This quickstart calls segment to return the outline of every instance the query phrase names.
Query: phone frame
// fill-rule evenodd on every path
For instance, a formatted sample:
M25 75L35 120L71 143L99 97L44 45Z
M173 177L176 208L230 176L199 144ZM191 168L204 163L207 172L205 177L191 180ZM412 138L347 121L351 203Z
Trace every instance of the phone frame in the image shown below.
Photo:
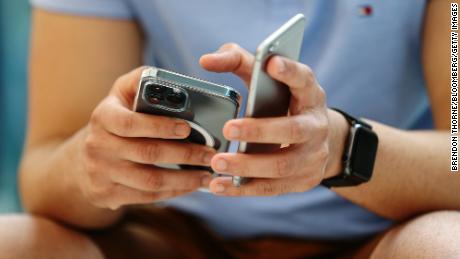
M302 14L298 14L293 17L260 43L256 51L255 60L253 67L248 96L245 117L257 118L286 116L288 112L291 94L288 87L270 77L265 70L267 61L274 55L279 55L296 61L299 59L306 23L306 17ZM263 153L276 151L280 148L280 144L267 144L239 142L238 153ZM233 176L233 184L238 187L245 182L246 178Z

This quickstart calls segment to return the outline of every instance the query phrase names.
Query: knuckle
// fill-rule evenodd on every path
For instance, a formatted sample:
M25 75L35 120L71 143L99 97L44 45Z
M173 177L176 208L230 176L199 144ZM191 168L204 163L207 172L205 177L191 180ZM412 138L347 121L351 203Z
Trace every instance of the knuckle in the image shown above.
M107 204L107 200L110 195L109 187L105 186L101 186L97 183L91 182L90 184L90 188L87 189L85 195L86 193L86 197L89 202L100 207L106 207Z
M85 159L89 159L95 154L98 147L97 139L91 136L88 136L84 141L83 148Z
M291 78L297 75L298 71L297 70L296 62L293 61L286 58L282 58L285 68L283 72L282 71L282 76L286 77L287 78L291 77Z
M278 188L278 193L276 194L281 195L287 194L293 192L292 187L291 185L287 183L285 183L281 184Z
M318 104L326 105L327 101L326 102L327 96L325 90L320 86L318 86L317 94L317 98Z
M148 120L149 118L149 131L153 133L155 135L159 137L170 135L174 132L174 124L171 119L168 118L159 119L159 117L149 115ZM160 123L159 120L161 121Z
M93 180L93 176L96 175L99 170L99 163L91 156L85 156L84 161L85 170L90 178L90 180Z
M190 175L190 177L188 177L182 180L181 182L183 186L183 188L190 189L197 188L201 186L201 177L204 177L204 174L203 176L199 175Z
M84 195L89 202L94 205L99 206L101 205L100 201L100 197L98 193L91 189L84 191Z
M114 86L117 88L123 85L125 80L126 80L127 74L124 74L124 75L117 77L114 82L113 85Z
M326 140L329 135L329 123L327 119L328 118L323 118L318 120L317 128L318 132L318 137L322 140Z
M230 196L250 196L251 194L254 195L252 191L251 193L251 188L250 188L246 186L242 186L239 188L232 188L226 193Z
M101 118L104 118L101 115L103 107L102 105L98 105L91 114L90 119L89 118L90 125L100 125L101 123Z
M147 173L145 179L146 177L145 182L148 187L149 188L153 190L157 190L161 188L163 186L164 182L164 178L162 174L154 173Z
M305 78L305 82L306 86L310 87L316 85L314 84L316 80L314 74L313 70L308 66L304 64L301 64L299 70L303 71L304 76Z
M208 162L207 160L207 156L212 152L206 149L201 148L203 147L194 147L193 150L193 162L199 163L201 163L199 164Z
M231 42L227 43L226 43L222 45L221 49L224 50L236 50L240 49L240 47L237 43Z
M228 161L228 169L233 172L240 176L250 176L250 165L249 165L247 160L245 159L239 159L241 160L236 160Z
M289 175L292 173L292 169L291 167L292 163L285 157L283 157L276 160L276 172L277 176L282 177L284 177Z
M307 136L305 125L305 124L301 118L295 118L293 119L292 119L289 125L289 134L290 132L289 138L290 138L289 142L292 143L296 143L305 141Z
M268 182L263 182L265 183L260 183L258 187L260 193L264 195L270 195L275 193L276 189L273 184L272 184Z
M157 161L161 153L161 149L160 146L156 143L150 143L146 144L142 143L138 145L138 154L140 157L142 161L149 162L153 162Z
M100 173L103 169L101 165L101 163L94 155L88 154L83 157L83 165L85 172L86 178L89 180L90 184L99 183Z
M134 113L130 112L128 115L121 117L120 118L120 133L123 135L127 135L132 131L134 123Z
M90 159L94 157L99 153L102 146L103 142L101 142L101 138L100 134L95 133L90 128L90 131L83 141L83 149L85 157L85 158Z
M248 123L247 125L243 125L242 129L243 135L247 135L245 137L251 140L262 140L264 137L264 133L261 126L257 124L256 124L254 120L251 120L252 123Z
M197 150L192 146L190 145L191 146L184 147L183 157L182 158L184 162L192 162L195 154L198 154L198 156L201 152Z

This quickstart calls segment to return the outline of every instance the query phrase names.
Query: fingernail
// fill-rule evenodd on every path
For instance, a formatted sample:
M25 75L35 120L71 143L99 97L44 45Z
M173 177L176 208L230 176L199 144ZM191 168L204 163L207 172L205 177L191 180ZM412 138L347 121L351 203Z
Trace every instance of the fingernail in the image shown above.
M189 130L189 129L188 125L182 122L179 122L175 124L175 126L174 131L175 135L180 136L186 136L188 134Z
M221 158L216 161L216 170L222 172L226 170L227 170L228 165L226 161L223 159Z
M206 175L202 177L201 182L202 187L209 187L210 181L211 183L212 177L210 175Z
M240 130L239 128L235 126L231 126L229 130L229 137L232 138L237 138L239 137L241 133L240 134Z
M216 193L223 193L225 190L225 186L222 184L217 184L214 189Z
M215 154L214 152L206 152L204 156L203 161L206 164L210 164L210 163L212 159Z
M279 74L280 74L284 73L286 68L285 63L285 61L281 58L278 57L277 60L277 70Z

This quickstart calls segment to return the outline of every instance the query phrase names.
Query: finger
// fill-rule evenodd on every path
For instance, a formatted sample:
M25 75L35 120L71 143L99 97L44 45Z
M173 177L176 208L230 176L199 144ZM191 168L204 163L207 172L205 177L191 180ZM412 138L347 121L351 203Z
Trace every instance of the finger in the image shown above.
M100 105L93 113L92 120L93 123L99 124L108 131L118 136L125 137L145 137L152 138L175 139L182 139L187 137L190 133L191 129L189 125L183 120L162 116L158 116L134 112L120 105L119 100L109 97L104 101L104 105Z
M296 145L281 149L276 152L264 154L223 153L218 154L211 160L211 165L214 170L220 173L253 178L282 178L309 174L310 172L314 172L321 169L329 154L326 145L322 145L315 150L309 150L312 148L302 145Z
M155 202L161 201L173 198L184 195L189 194L196 191L196 189L191 189L193 190L176 190L160 192L156 194L155 198Z
M146 66L142 66L131 71L123 75L116 80L111 90L111 94L115 96L122 101L123 105L128 108L132 107L137 91L140 78L143 70L147 68Z
M290 88L291 93L298 105L304 109L318 105L325 102L325 97L324 92L318 84L312 71L307 65L297 62L288 59L280 56L275 56L269 60L267 66L267 72L272 78L285 84Z
M253 55L238 45L234 43L227 43L222 46L217 52L203 55L200 59L200 63L203 68L210 71L217 72L232 72L241 78L244 82L248 84L250 80L251 76L254 59Z
M302 159L297 151L295 146L285 148L278 150L280 151L264 154L255 154L233 153L222 153L215 155L211 162L211 166L216 172L238 176L248 177L269 178L277 178L288 177L296 174L300 170L299 165L302 161Z
M147 164L176 164L199 165L209 165L212 158L216 153L215 150L207 146L190 143L184 143L180 142L145 138L117 138L117 141L112 141L109 148L111 150L118 150L119 157L123 159L138 163Z
M110 189L109 189L108 193L104 194L105 198L101 201L98 202L104 207L108 207L113 210L115 210L125 205L140 204L147 204L187 194L192 192L196 190L178 190L159 192L154 192L140 191L132 188L117 184L116 184Z
M303 114L299 115L286 117L268 118L252 118L236 119L228 121L224 126L223 131L225 138L232 140L236 140L254 143L266 143L289 144L307 142L311 137L315 135L318 129L322 129L327 125L323 125L314 117Z
M271 196L299 192L304 192L318 184L315 179L309 179L305 177L301 178L266 179L253 179L244 185L237 187L233 186L232 181L230 177L217 177L210 182L210 191L215 194L221 196Z
M121 185L127 186L137 190L153 192L163 191L184 190L191 190L203 187L207 187L211 179L211 174L205 171L191 170L176 170L131 163L127 163L126 165L118 168L114 168L110 173L112 181Z

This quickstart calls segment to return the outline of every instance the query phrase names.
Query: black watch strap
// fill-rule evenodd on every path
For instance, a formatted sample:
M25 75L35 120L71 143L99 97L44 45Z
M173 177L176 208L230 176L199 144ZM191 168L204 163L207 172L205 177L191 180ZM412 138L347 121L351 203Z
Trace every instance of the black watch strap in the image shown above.
M358 185L362 183L363 182L358 180L351 177L344 177L343 175L339 175L337 176L326 179L325 179L320 183L324 186L328 188L335 187L339 187L354 186Z
M350 170L350 168L344 168L344 172L339 175L325 179L320 184L328 188L333 187L356 186L368 180L369 179L363 179L353 174ZM343 111L339 109L335 108L330 108L343 115L351 127L357 124L363 127L367 128L371 130L372 126L368 124L361 120L355 118ZM342 160L343 163L348 159L344 153Z
M369 129L372 129L372 126L368 124L361 120L355 118L343 111L339 109L335 108L329 108L343 115L347 121L350 125L351 126L356 125L354 124L359 124Z

